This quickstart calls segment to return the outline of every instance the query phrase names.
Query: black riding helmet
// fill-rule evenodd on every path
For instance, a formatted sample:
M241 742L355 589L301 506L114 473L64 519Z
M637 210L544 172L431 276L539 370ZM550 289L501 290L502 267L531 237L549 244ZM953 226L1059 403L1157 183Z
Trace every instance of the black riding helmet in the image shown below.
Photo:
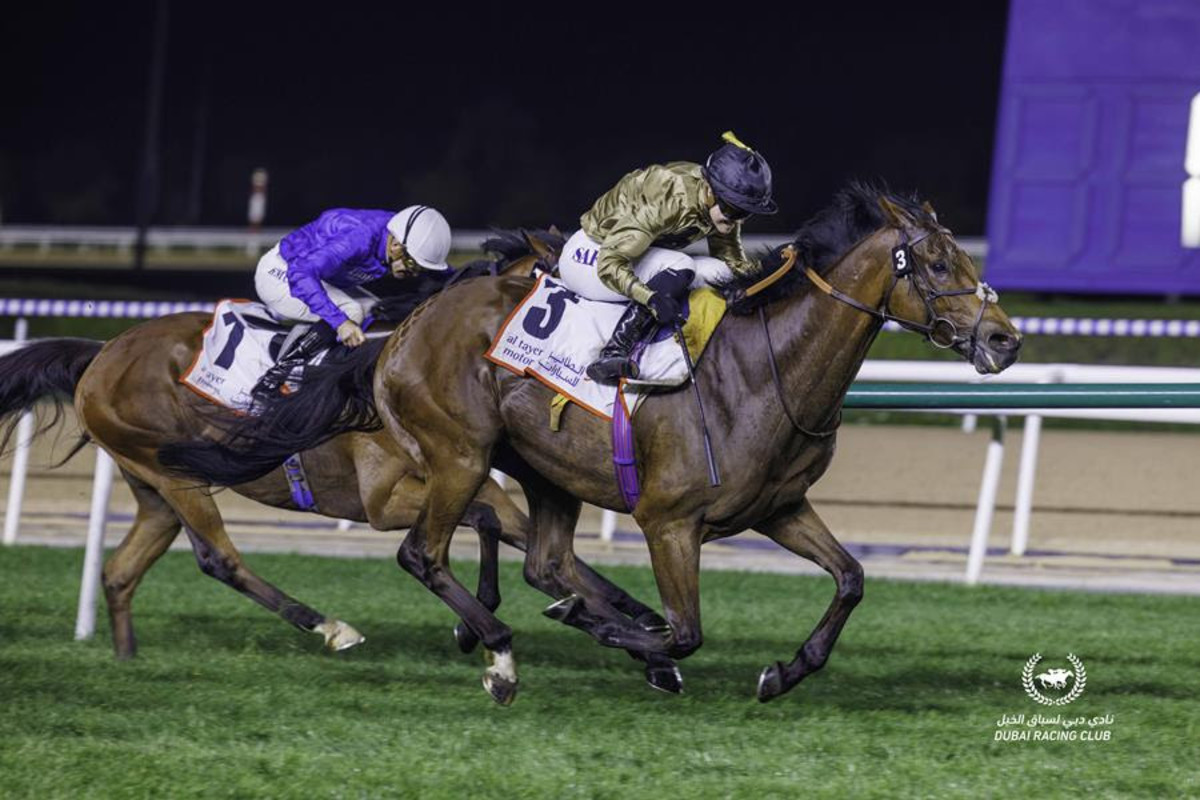
M726 132L722 137L726 143L709 156L702 170L704 177L712 187L719 203L742 211L743 215L754 214L775 214L779 208L772 198L772 172L763 156L742 143L732 132Z

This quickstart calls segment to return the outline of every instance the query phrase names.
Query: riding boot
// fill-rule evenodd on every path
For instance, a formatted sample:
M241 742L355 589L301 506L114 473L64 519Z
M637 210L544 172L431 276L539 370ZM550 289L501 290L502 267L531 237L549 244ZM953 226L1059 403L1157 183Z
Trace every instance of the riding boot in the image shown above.
M295 343L286 353L282 353L275 364L262 377L252 391L252 396L256 403L265 403L277 395L294 370L302 366L311 358L336 341L336 334L328 324L322 321L314 324Z
M620 378L636 378L638 374L637 366L630 358L630 354L635 344L647 335L655 325L655 319L649 308L637 302L630 302L624 314L618 322L610 339L601 351L598 359L587 367L586 373L593 381L603 384L616 384Z

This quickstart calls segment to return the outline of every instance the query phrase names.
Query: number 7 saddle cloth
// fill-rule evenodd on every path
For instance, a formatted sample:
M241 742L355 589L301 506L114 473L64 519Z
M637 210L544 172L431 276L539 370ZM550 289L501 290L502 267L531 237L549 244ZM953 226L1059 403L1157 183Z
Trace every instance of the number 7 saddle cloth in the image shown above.
M543 274L530 292L509 315L484 357L519 375L529 375L604 420L612 420L617 394L612 385L596 384L584 372L609 339L626 306L622 304L587 300L569 290L556 278ZM633 409L649 389L680 386L687 381L687 370L678 341L665 329L660 329L658 336L641 350L638 379L621 382L627 408ZM725 310L724 300L711 288L694 289L689 299L690 312L683 331L694 363L698 359Z
M180 378L180 382L209 401L237 412L245 412L251 407L251 391L261 378L276 362L278 354L286 349L285 344L308 327L282 324L275 319L263 304L255 301L225 299L217 303L212 320L204 332L202 345L192 364ZM309 363L319 363L324 357L324 351Z

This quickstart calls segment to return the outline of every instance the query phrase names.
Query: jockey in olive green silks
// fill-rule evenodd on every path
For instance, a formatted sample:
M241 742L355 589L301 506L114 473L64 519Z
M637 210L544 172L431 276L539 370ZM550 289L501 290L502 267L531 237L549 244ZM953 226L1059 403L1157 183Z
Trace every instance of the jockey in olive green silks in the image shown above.
M703 166L685 161L652 166L627 174L581 218L581 228L566 242L559 264L560 278L568 288L587 299L631 303L596 361L587 368L588 377L600 383L616 383L621 377L637 377L637 367L629 358L631 349L657 323L670 326L683 321L683 302L689 289L758 271L758 264L745 256L740 235L741 223L752 214L773 214L778 210L772 195L771 170L763 157L728 132L722 136L726 143L710 155ZM712 258L692 258L679 250L706 236Z

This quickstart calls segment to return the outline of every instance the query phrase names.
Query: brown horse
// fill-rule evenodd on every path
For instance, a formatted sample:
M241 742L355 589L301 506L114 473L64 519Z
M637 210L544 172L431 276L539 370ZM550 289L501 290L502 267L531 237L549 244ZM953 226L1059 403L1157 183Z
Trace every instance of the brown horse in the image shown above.
M375 373L375 399L380 416L399 442L417 441L426 465L427 505L398 552L398 561L468 622L494 656L493 675L516 681L510 630L456 582L446 563L450 536L494 463L519 479L526 490L537 535L527 553L525 573L531 583L559 600L546 611L565 622L584 628L604 644L681 659L700 647L699 558L701 543L753 529L833 574L837 590L824 616L791 660L764 668L756 689L760 701L775 698L824 665L851 611L862 597L863 570L824 525L805 495L831 462L843 398L877 333L888 318L958 352L982 373L997 373L1016 360L1021 339L972 263L927 205L855 185L801 230L793 246L802 265L751 298L742 284L724 287L732 312L722 321L696 376L725 483L709 485L694 398L688 390L648 398L634 422L642 495L633 513L645 534L669 629L663 634L634 625L580 579L571 546L581 500L607 508L624 508L613 472L609 426L591 414L568 412L558 433L545 426L550 390L481 359L509 312L531 287L525 279L474 282L444 293L417 311L387 344ZM763 271L784 262L784 252L775 251Z
M0 359L0 416L15 415L51 394L72 394L87 437L113 455L138 504L133 525L104 566L103 581L117 658L133 657L137 648L131 613L132 597L143 576L170 545L185 525L200 568L301 628L323 634L330 649L343 650L362 642L362 636L346 623L326 617L285 594L250 571L227 536L212 496L189 481L169 476L153 457L158 444L186 432L201 434L215 415L207 404L176 380L194 359L209 315L189 313L166 316L135 326L108 344L84 340L56 339L37 342ZM418 467L385 433L348 433L304 452L301 457L318 514L369 523L380 531L408 528L422 507L423 483ZM481 561L479 600L492 608L500 604L496 575L498 537L523 547L528 521L499 487L489 480L464 521L480 533ZM237 493L275 508L298 509L282 467L233 488ZM459 633L460 646L471 650L475 644L464 626Z
M322 634L330 648L341 651L362 641L361 635L348 625L307 607L250 571L228 537L212 495L164 468L157 459L158 446L183 436L203 438L232 424L228 418L177 381L196 356L209 315L191 313L171 315L139 324L107 344L77 339L44 340L0 358L0 419L12 417L41 399L74 394L76 409L88 436L115 458L138 503L133 526L104 566L103 581L117 657L130 658L137 652L131 612L132 596L145 573L170 545L182 527L187 531L200 568L301 628ZM411 527L424 503L424 484L418 465L383 430L314 438L301 456L319 514L365 522L382 531ZM481 563L478 601L492 610L499 605L497 538L524 550L530 523L497 484L487 480L463 520L480 533ZM232 490L275 508L297 508L282 468L251 470ZM655 613L592 573L594 585L635 616L654 622ZM457 625L454 636L465 653L478 643L469 626ZM504 265L513 272L529 272L532 258ZM377 353L383 341L362 347Z

